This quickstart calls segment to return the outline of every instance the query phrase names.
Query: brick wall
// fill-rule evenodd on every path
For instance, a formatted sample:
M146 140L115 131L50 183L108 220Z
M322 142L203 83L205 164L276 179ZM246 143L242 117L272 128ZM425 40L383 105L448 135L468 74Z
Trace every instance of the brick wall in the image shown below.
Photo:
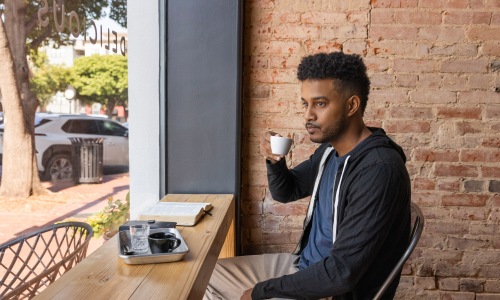
M372 87L365 118L368 125L383 127L404 149L409 159L407 166L412 179L413 199L421 208L426 218L426 227L418 247L405 267L398 294L399 299L500 299L500 92L500 0L273 0L246 0L245 4L243 134L242 245L245 254L291 251L299 237L308 199L285 205L273 201L267 189L265 165L259 154L258 144L263 131L272 130L294 139L294 145L286 161L292 167L309 156L317 146L309 141L303 126L302 110L299 99L300 86L296 78L296 68L302 56L319 52L341 51L362 54L369 69Z

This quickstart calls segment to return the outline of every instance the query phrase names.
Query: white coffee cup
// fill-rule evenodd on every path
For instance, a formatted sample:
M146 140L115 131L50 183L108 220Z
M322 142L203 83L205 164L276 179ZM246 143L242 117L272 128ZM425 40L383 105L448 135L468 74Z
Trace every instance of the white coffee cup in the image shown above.
M292 145L292 139L290 139L285 137L275 136L271 136L270 139L271 149L273 154L285 156L289 151Z

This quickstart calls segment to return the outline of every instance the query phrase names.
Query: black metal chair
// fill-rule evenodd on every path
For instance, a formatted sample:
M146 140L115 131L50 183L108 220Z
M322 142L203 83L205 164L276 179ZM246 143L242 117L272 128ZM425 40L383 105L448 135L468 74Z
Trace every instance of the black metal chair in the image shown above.
M31 299L62 275L86 257L89 242L93 235L92 227L88 223L78 222L66 222L52 225L41 229L28 235L13 240L0 246L0 299Z
M401 258L391 272L375 296L373 300L377 300L381 299L386 290L401 271L405 263L408 259L415 248L421 236L424 226L424 217L420 209L416 204L412 202L411 205L411 216L413 225L411 231L410 238L410 242L406 250Z

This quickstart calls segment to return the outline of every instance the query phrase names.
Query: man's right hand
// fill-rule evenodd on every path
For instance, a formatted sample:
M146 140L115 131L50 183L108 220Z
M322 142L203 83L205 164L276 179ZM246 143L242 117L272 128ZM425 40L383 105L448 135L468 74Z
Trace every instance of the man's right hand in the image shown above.
M282 136L274 132L268 131L263 134L260 145L260 152L263 157L268 160L273 164L278 162L279 161L284 157L282 156L273 154L271 148L270 141L270 137L273 136Z

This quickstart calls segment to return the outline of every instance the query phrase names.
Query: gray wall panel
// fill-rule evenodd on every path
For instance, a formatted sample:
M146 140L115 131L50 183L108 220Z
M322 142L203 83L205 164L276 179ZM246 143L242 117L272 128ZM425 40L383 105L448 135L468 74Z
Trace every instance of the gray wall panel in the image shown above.
M216 0L204 1L185 0L181 1L168 1L167 36L167 163L167 193L227 193L238 194L239 186L240 93L241 83L241 41L240 10L241 1L229 0Z

